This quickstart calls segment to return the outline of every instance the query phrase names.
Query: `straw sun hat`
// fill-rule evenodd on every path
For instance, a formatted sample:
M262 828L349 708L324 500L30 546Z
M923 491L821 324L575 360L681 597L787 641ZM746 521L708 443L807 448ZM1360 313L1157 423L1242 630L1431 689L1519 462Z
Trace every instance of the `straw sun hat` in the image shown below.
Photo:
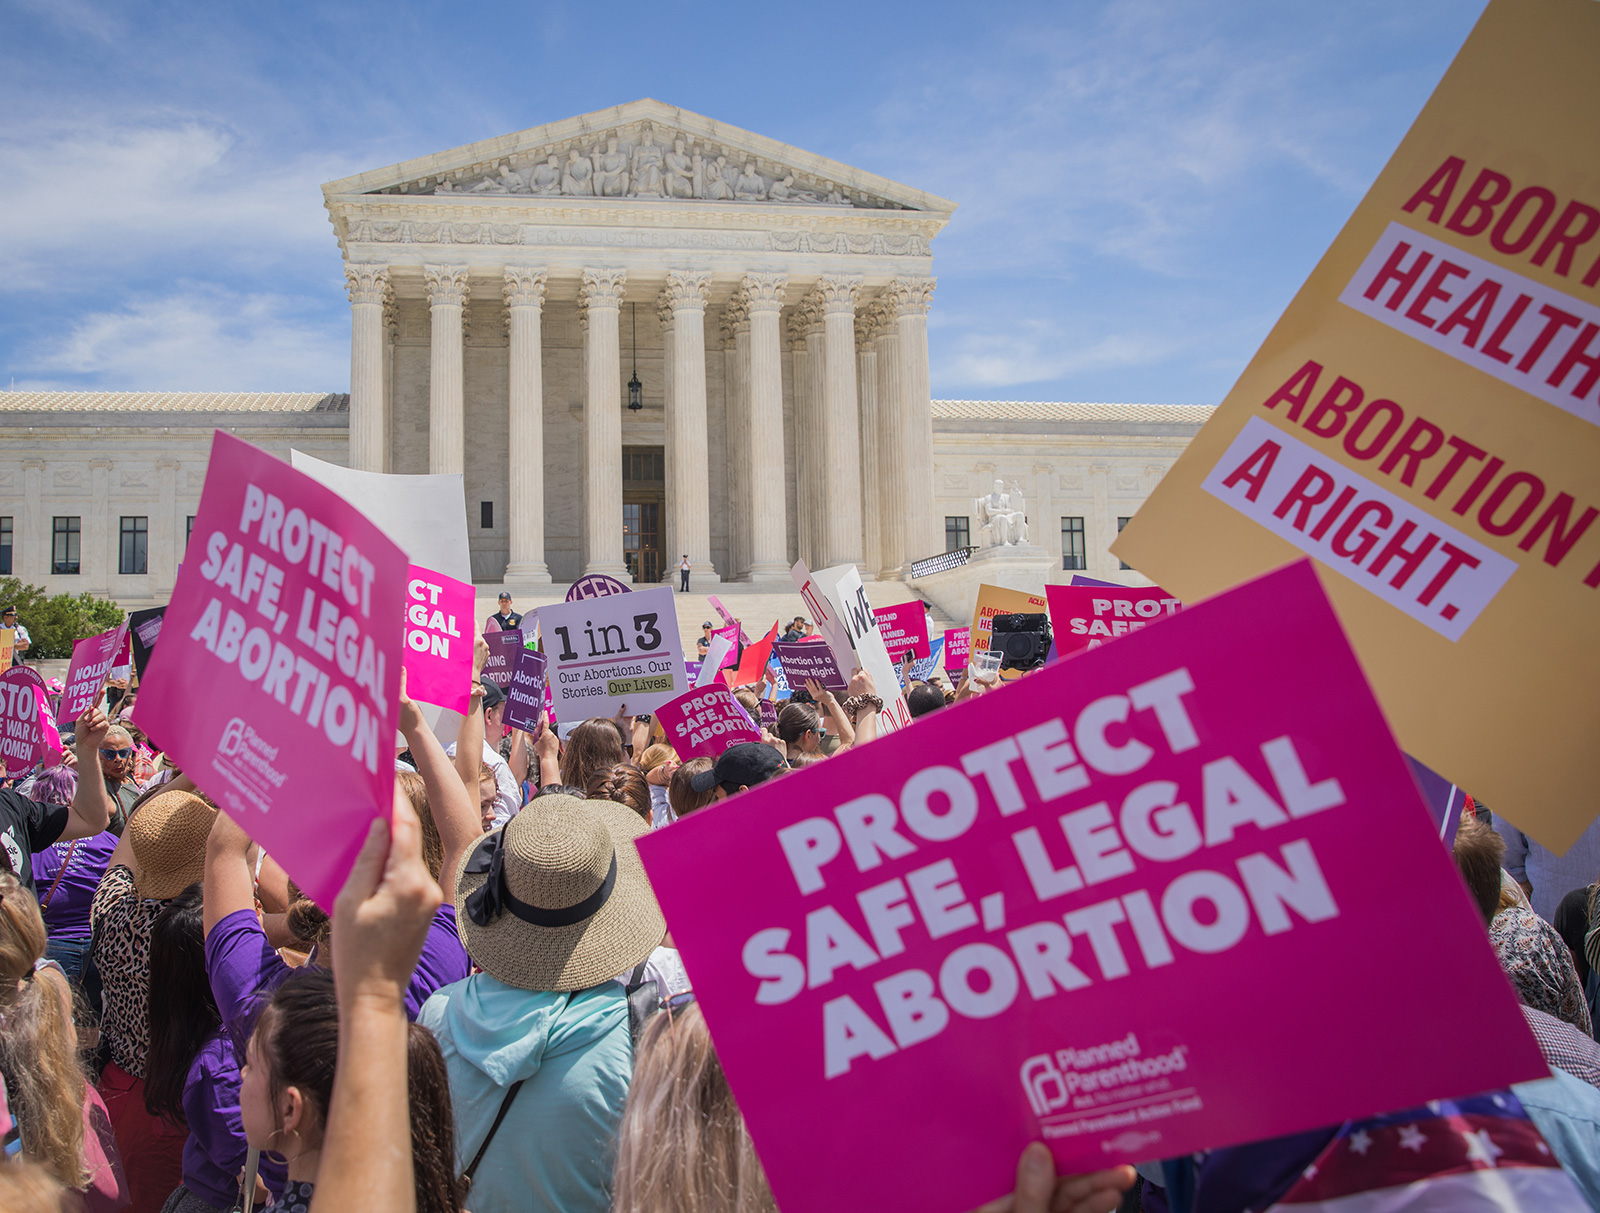
M174 897L204 876L206 841L217 811L199 797L184 791L175 790L156 795L139 806L125 826L133 854L136 891L141 899L166 899Z
M648 828L638 815L616 803L552 794L535 798L506 824L483 837L463 859L456 881L455 900L458 928L469 955L483 970L510 985L532 991L562 992L586 989L625 973L647 958L665 937L665 922L637 854L634 840Z

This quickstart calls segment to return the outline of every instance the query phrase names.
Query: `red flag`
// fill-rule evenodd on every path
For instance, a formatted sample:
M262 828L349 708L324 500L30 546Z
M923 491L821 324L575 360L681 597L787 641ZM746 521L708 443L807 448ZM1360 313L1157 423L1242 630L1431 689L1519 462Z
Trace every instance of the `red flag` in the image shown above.
M733 686L753 684L759 682L764 673L771 654L772 646L778 634L779 623L775 622L767 634L759 641L746 647L743 656L733 680Z

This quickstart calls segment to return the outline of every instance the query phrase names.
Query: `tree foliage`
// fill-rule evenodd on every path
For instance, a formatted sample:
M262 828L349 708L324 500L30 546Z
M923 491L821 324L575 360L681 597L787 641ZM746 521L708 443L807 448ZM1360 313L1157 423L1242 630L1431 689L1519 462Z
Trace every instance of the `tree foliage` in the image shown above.
M32 642L25 659L36 660L70 657L74 641L103 632L119 624L124 619L124 611L114 602L86 593L49 595L40 587L25 583L14 577L0 577L0 606L15 606L20 624L27 629Z

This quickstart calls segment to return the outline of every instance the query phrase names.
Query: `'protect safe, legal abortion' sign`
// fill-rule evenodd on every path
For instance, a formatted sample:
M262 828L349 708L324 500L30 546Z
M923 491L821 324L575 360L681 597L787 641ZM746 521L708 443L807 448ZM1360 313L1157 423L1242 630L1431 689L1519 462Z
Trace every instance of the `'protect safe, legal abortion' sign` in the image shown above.
M958 1213L1008 1190L1024 1143L1044 1139L1066 1173L1267 1137L1547 1075L1470 899L1309 563L1298 563L898 732L642 837L638 845L780 1205L788 1213L853 1208ZM1438 1048L1438 990L1475 1009L1474 1048Z

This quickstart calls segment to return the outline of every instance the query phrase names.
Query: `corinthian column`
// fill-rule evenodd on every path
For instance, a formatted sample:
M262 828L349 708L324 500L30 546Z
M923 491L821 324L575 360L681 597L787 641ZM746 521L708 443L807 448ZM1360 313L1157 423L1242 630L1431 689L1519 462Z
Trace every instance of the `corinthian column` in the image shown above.
M584 270L578 300L586 319L586 375L584 490L585 573L602 573L622 579L628 578L622 547L621 388L618 313L625 287L626 271L621 269Z
M384 468L385 401L384 386L384 305L389 283L387 266L364 264L347 264L344 268L352 314L351 377L349 416L349 466L358 470L382 472Z
M723 570L724 577L737 580L747 576L750 560L750 521L754 508L754 492L750 481L749 388L749 322L741 288L724 307L719 326L723 349L723 375L726 424L728 544L730 567Z
M878 488L879 580L896 580L905 561L907 529L904 510L908 492L906 438L900 389L900 341L894 315L892 294L885 290L879 301L880 328L876 343L877 381L876 408Z
M935 515L933 480L933 448L927 332L927 315L936 280L929 278L899 278L889 284L900 344L899 393L905 436L907 486L904 501L907 550L903 561L910 561L943 551L943 537L939 519Z
M863 560L862 543L861 479L855 336L855 307L862 279L860 275L824 276L817 285L823 314L826 353L822 403L821 439L823 566L828 567L848 563L860 566Z
M429 473L464 473L464 420L463 309L469 295L468 267L424 265L424 272L431 319Z
M881 568L881 547L878 520L880 511L877 420L877 358L875 342L879 311L874 307L856 315L857 372L861 466L862 546L865 572L871 577Z
M790 582L787 537L780 317L788 276L781 273L749 273L741 284L749 320L748 411L746 425L748 437L748 483L752 486L750 519L750 554L749 579L752 583L783 584Z
M503 296L509 316L509 414L508 437L509 485L509 561L505 574L506 583L529 587L551 584L544 552L544 475L542 375L542 306L546 291L546 269L507 267L504 271Z
M695 584L716 583L720 580L710 558L709 470L704 325L706 300L711 276L708 272L669 272L661 303L671 309L673 322L672 391L665 421L673 453L667 467L666 506L669 520L667 531L676 545L668 557L688 554ZM673 570L678 566L675 559L667 561Z

